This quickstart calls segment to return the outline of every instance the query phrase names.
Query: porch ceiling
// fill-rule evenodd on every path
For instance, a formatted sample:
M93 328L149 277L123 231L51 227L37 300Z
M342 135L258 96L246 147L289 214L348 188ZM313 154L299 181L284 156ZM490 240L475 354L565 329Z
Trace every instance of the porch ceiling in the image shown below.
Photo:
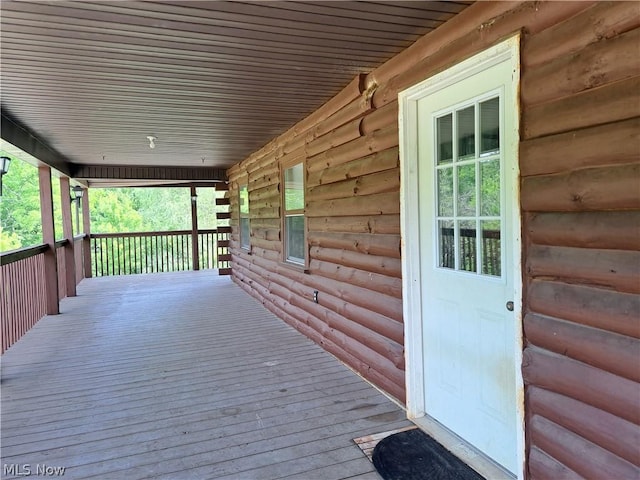
M133 165L153 167L193 167L226 168L239 161L322 105L359 73L367 73L464 9L471 1L442 2L424 1L354 1L294 2L187 1L159 2L143 1L81 2L19 1L3 0L1 7L1 99L3 120L12 119L57 153L52 153L73 172L83 165ZM155 149L149 149L148 134L157 137Z

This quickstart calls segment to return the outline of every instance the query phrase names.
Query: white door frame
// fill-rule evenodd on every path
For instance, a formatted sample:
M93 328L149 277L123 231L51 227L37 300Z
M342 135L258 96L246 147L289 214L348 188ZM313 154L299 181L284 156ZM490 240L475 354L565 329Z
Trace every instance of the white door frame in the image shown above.
M405 330L405 343L407 410L409 420L429 419L425 411L424 387L422 313L421 287L420 236L418 181L418 119L417 108L418 100L441 90L488 68L506 61L511 62L513 98L519 100L520 66L520 35L518 34L422 82L399 93L399 136L401 180L400 186L402 246L403 311ZM514 159L505 167L505 175L514 175L513 190L505 193L505 202L512 202L512 214L513 236L509 240L513 243L514 287L514 308L516 325L514 363L516 383L517 437L518 463L521 467L517 474L519 479L524 478L525 445L524 432L524 387L521 370L523 341L522 331L521 222L520 208L518 155L519 143L519 101L512 105L506 105L505 108L515 108L516 125L505 125L505 156Z

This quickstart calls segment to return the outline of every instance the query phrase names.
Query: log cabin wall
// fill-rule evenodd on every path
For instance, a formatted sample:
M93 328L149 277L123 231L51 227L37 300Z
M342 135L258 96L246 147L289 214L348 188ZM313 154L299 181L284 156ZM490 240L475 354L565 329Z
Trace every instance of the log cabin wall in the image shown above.
M639 297L640 179L638 118L640 15L635 2L495 2L478 2L365 77L361 75L323 107L228 171L233 231L231 243L233 279L279 317L308 336L392 396L404 402L404 377L397 104L397 93L494 44L516 31L521 31L521 145L520 149L525 345L523 371L526 388L527 477L532 478L637 478L640 461L637 449L640 440ZM305 161L308 270L289 268L282 261L280 164L296 158ZM251 222L251 251L239 248L238 187L248 184ZM318 290L318 304L312 300Z

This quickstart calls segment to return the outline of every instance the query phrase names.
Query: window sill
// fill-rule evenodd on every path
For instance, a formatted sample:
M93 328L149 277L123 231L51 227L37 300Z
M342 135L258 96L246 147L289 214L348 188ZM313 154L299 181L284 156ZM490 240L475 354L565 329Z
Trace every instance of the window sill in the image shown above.
M308 267L302 264L299 264L291 262L284 261L280 261L279 263L278 261L279 266L285 267L285 268L296 271L306 274L310 274Z

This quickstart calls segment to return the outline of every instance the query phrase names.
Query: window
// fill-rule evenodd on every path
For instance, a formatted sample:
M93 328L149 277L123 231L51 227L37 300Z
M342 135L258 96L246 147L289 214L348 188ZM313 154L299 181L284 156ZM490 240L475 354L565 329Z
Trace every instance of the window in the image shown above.
M249 198L247 185L241 185L239 191L239 206L240 214L239 218L240 226L240 245L242 249L250 249L250 229L249 206Z
M305 265L306 258L305 251L305 228L304 205L304 170L303 163L299 163L284 169L283 173L284 193L284 254L285 261L303 265Z
M465 105L437 116L434 126L437 138L435 175L436 185L436 220L439 233L438 250L438 267L500 277L502 269L501 221L501 162L500 139L500 96L485 99L478 99L470 105Z

